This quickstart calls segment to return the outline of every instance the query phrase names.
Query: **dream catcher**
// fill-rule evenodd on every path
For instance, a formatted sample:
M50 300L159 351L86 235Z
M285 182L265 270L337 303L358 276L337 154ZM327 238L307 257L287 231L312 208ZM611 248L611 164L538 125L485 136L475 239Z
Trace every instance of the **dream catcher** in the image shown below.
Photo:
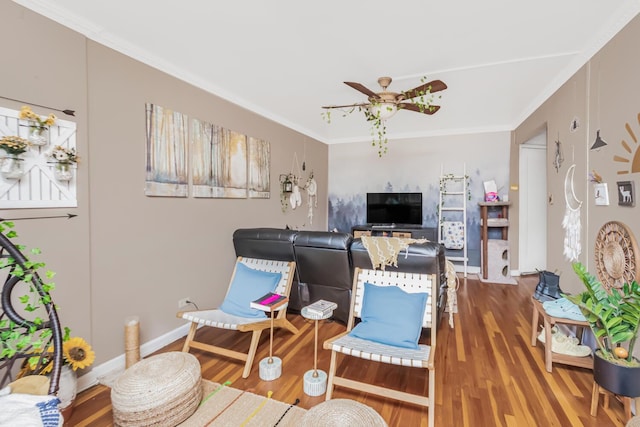
M307 192L307 196L308 212L309 223L312 224L313 222L313 211L314 207L317 207L317 183L314 177L313 170L309 176L306 183L304 188Z
M565 215L562 222L562 226L565 231L564 246L564 255L570 262L577 261L581 251L581 243L580 239L581 229L581 209L582 203L575 194L574 183L575 163L569 167L565 177L564 190L565 200L566 204Z

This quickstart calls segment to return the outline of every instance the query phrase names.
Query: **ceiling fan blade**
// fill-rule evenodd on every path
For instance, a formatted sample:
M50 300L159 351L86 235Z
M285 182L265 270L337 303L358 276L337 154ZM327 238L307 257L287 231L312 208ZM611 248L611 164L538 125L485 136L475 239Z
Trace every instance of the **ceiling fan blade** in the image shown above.
M371 98L378 99L379 99L379 95L361 84L356 82L343 82L347 85Z
M398 109L404 109L412 111L418 112L429 115L435 114L440 108L440 106L433 105L429 108L421 109L421 107L415 104L411 103L401 103L397 104Z
M368 106L371 104L369 103L354 103L356 104L340 105L335 105L323 106L320 108L329 109L340 108L357 107L361 107Z
M405 99L412 99L421 95L423 95L430 89L430 93L433 93L447 89L447 85L440 80L433 80L433 81L426 83L408 91L402 93L405 97Z

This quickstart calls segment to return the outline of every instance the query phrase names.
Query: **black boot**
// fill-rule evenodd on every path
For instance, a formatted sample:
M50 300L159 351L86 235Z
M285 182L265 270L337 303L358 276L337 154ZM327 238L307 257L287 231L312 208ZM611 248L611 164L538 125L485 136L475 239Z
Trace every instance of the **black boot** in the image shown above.
M559 276L552 272L539 270L539 282L534 293L534 298L542 302L558 299L562 297L562 292L559 286Z

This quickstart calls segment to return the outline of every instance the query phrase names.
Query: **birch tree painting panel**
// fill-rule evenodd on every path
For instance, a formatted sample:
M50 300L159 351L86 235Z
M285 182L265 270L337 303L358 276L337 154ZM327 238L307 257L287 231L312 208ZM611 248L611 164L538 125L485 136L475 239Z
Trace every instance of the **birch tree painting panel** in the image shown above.
M249 150L248 171L249 175L248 179L249 185L248 189L250 198L270 198L270 146L269 142L249 136L248 141Z
M188 197L188 172L187 153L188 131L188 117L181 113L173 111L151 103L146 103L146 112L147 137L146 146L146 176L145 195L150 196L181 197Z
M191 124L192 146L192 173L193 181L192 192L194 197L227 198L247 198L247 143L245 135L231 131L220 126L194 119Z

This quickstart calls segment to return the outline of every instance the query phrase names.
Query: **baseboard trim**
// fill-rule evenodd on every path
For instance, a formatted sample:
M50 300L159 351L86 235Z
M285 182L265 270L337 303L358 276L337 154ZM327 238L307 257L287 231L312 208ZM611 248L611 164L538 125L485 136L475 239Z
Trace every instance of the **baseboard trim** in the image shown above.
M480 272L480 267L474 266L469 266L468 264L467 269L467 274L476 274ZM457 274L458 273L464 273L464 265L456 264L454 262L454 268Z
M99 383L99 377L107 376L120 371L124 371L125 367L125 357L124 353L114 358L96 366L90 371L78 378L78 392L83 391ZM165 346L187 335L190 324L187 323L140 346L140 353L143 358L155 352Z

